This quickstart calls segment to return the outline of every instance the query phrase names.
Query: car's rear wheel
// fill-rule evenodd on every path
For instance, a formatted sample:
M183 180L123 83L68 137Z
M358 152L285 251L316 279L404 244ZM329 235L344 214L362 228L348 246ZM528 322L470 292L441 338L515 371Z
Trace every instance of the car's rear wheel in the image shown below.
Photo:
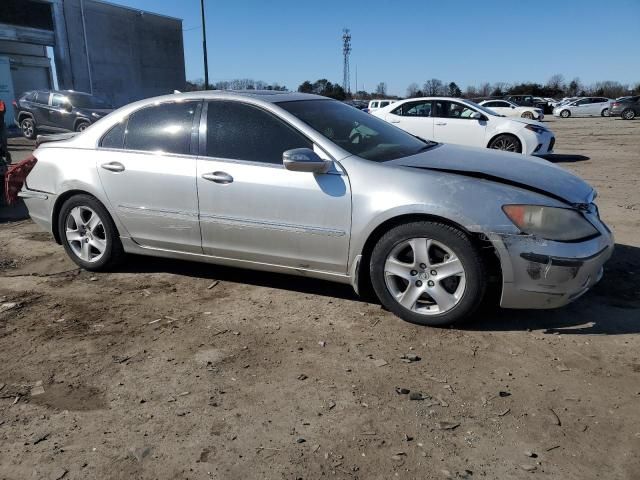
M609 115L609 110L610 109L606 108L601 111L601 116L604 117L608 117Z
M563 118L567 118L570 117L571 113L570 111L565 109L560 112L560 116Z
M66 252L76 264L85 269L94 271L107 270L112 268L120 262L124 256L124 251L115 226L111 217L103 205L92 196L81 194L67 199L61 208L58 220L58 232Z
M37 134L36 131L36 126L33 118L29 117L25 117L20 121L20 125L21 131L24 137L28 139L35 139Z
M81 121L83 122L79 122L76 126L76 130L77 132L81 132L85 130L85 129L89 127L90 123L85 121Z
M423 325L440 326L450 324L468 316L480 305L486 290L486 271L482 259L465 233L451 226L435 222L424 221L405 224L392 229L382 236L374 248L371 258L370 269L372 285L382 305L405 321Z
M527 111L522 113L521 117L527 119L533 119L534 117L532 113Z
M489 144L489 148L518 153L522 153L522 145L519 139L513 135L507 134L501 134L494 138Z
M623 119L627 120L631 120L635 118L636 114L634 110L632 109L625 109L622 113L621 115Z

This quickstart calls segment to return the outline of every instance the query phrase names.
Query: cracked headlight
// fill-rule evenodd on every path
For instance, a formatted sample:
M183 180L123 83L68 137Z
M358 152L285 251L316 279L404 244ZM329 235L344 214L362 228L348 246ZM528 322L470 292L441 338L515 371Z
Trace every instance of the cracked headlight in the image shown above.
M503 205L503 211L507 216L522 232L550 240L561 241L573 241L587 238L598 234L597 229L578 212L572 209L530 205Z

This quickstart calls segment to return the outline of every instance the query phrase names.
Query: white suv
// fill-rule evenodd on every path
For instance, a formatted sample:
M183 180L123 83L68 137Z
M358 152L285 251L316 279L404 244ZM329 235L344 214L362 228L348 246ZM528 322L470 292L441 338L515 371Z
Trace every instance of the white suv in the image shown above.
M377 110L373 114L419 137L439 142L503 150L531 155L542 155L552 153L555 141L554 133L541 123L523 118L512 118L504 117L471 101L456 98L436 97L426 97L403 100Z
M374 111L378 110L378 109L386 107L396 102L395 100L381 99L378 99L374 100L370 100L368 106L368 112L371 113Z

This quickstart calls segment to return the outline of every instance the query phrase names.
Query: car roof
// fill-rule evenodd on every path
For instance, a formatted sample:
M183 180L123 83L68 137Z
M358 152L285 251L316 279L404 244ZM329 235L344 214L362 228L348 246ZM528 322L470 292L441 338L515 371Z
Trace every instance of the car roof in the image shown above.
M222 98L226 97L231 98L253 98L272 103L291 101L310 100L331 100L327 97L318 95L295 92L264 90L206 90L204 91L199 91L171 94L144 100L165 101L180 99L195 99Z

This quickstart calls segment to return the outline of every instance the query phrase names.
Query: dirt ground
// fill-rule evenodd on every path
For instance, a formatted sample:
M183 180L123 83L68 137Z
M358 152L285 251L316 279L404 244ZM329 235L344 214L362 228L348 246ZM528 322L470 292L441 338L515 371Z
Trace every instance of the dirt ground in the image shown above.
M117 273L97 274L77 270L62 249L28 220L0 223L0 478L7 479L179 479L317 479L467 478L506 479L639 479L640 467L640 122L606 118L548 120L557 137L555 161L597 186L601 215L616 234L617 249L600 284L573 305L554 311L503 311L484 313L459 328L437 329L408 325L376 305L361 302L348 287L313 280L135 256ZM422 359L406 364L402 355L416 354Z

